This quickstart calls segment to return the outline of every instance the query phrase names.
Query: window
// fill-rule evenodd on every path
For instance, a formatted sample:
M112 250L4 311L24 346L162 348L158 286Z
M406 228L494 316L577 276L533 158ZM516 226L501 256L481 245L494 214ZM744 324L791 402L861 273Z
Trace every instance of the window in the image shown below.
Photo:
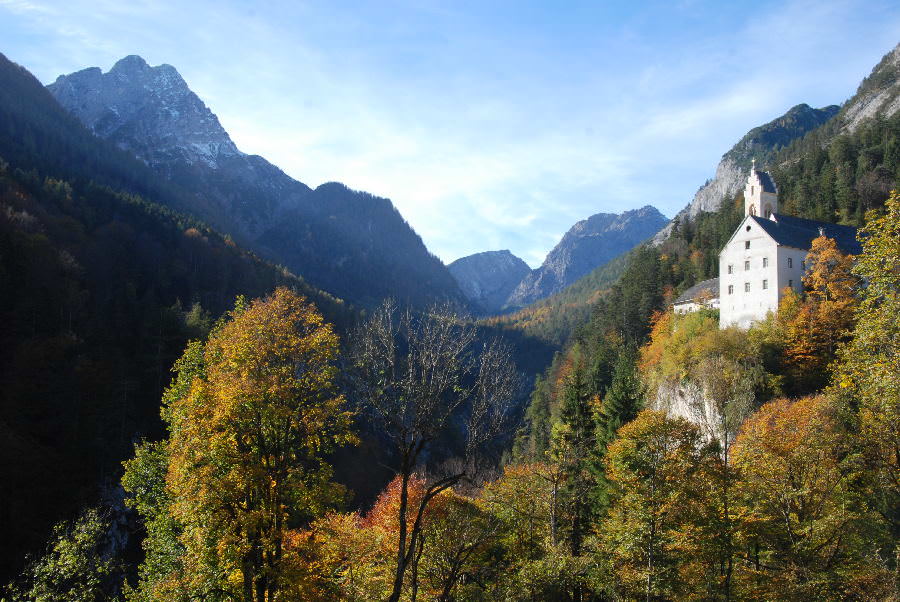
M733 265L729 264L727 267L727 272L728 274L732 274L733 272Z
M767 267L768 267L768 258L764 256L762 264L764 268Z
M729 285L728 288L728 293L729 295L733 294L733 289L734 289L733 285Z
M750 269L750 261L748 260L747 259L744 263L744 267L745 271L749 271Z
M746 292L750 292L750 283L748 282L746 282L744 286L745 293Z
M764 279L762 283L762 288L765 290L769 289L768 288L768 280L766 279Z
M801 270L806 270L806 265L805 260L802 260L801 263Z
M789 257L788 256L787 261L788 268L792 268L793 266L793 262L791 257Z
M793 280L789 280L788 282L788 286L791 288L793 288Z
M745 241L745 249L749 249L750 247L750 241L748 240L749 241Z

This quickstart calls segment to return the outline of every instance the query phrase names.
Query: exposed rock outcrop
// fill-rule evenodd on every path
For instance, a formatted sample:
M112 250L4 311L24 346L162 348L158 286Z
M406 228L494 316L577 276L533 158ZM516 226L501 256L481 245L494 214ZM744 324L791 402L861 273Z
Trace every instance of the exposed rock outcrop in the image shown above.
M506 306L511 308L522 307L560 291L597 267L632 249L658 232L668 220L655 208L649 205L642 208L625 212L621 214L599 213L576 223L550 252L541 267L528 274L507 299Z
M676 221L694 220L701 212L717 211L724 199L734 197L743 187L751 162L755 159L758 164L764 166L777 151L808 132L821 126L838 113L840 107L833 105L819 109L812 108L805 104L800 104L792 108L782 116L768 123L750 130L737 144L725 154L716 169L714 178L708 181L698 190L693 199L669 224L654 237L654 244L660 244L668 238Z
M524 261L507 250L478 253L458 259L447 266L464 294L481 313L490 314L500 311L512 291L532 270Z

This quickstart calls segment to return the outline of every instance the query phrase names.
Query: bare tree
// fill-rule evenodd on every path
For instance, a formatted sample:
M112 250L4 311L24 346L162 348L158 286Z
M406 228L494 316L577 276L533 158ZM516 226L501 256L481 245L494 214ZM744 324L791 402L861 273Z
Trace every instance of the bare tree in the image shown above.
M351 354L355 369L356 396L382 433L391 441L398 465L394 468L401 480L396 568L390 601L399 601L407 568L414 562L426 511L435 496L466 478L473 478L483 465L485 447L502 432L509 405L520 387L520 377L513 364L509 347L500 339L482 342L473 323L461 316L449 305L433 306L419 316L408 310L399 310L393 302L385 302L354 335ZM421 465L435 442L462 425L464 430L464 447L459 458L440 475L428 476ZM408 483L413 474L421 470L426 476L426 491L419 502L410 508Z

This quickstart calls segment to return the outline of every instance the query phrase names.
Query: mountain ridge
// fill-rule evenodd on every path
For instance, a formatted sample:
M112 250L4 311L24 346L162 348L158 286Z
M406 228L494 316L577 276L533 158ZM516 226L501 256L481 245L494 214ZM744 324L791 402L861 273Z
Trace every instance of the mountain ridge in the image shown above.
M560 241L548 254L543 264L524 278L507 299L505 307L509 309L521 308L559 292L596 268L633 248L659 231L668 221L655 207L647 205L638 209L629 210L620 214L598 213L577 222L564 235Z
M465 299L446 267L429 250L389 200L330 183L314 189L292 178L260 156L244 154L236 146L215 115L189 87L174 67L163 65L152 67L136 54L121 59L106 74L96 67L61 76L47 87L57 100L94 133L133 153L172 184L185 191L176 209L196 216L273 261L284 264L316 286L349 301L370 307L388 296L418 306L445 299L465 303Z
M670 223L654 236L653 243L659 245L668 238L677 221L693 220L702 212L716 211L726 198L734 197L742 188L752 161L756 160L759 165L766 165L774 156L777 151L809 132L821 126L835 116L841 108L836 105L830 105L816 110L804 102L791 108L784 114L764 124L751 129L730 149L723 156L716 168L714 177L698 189L690 203L676 215Z

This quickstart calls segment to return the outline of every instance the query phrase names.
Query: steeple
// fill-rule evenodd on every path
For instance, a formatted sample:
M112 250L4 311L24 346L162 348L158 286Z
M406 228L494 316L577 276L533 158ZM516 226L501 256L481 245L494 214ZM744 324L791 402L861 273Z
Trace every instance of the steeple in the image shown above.
M777 189L771 177L767 172L756 169L755 157L751 162L751 166L744 192L745 206L745 215L753 215L768 218L779 211Z

